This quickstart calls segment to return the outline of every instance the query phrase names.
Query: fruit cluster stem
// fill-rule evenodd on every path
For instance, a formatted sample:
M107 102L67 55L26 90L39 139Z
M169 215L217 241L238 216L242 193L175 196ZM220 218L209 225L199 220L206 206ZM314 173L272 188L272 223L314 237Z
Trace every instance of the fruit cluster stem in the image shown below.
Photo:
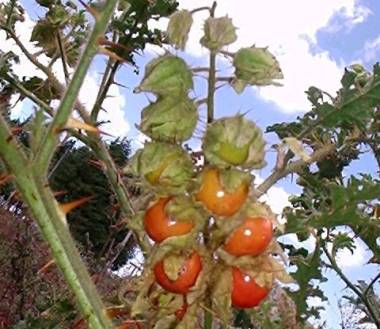
M216 75L216 52L212 51L210 52L209 61L209 68L208 85L207 106L207 123L209 124L213 122L214 118L214 97L215 93ZM214 2L210 10L210 17L215 17L216 2Z

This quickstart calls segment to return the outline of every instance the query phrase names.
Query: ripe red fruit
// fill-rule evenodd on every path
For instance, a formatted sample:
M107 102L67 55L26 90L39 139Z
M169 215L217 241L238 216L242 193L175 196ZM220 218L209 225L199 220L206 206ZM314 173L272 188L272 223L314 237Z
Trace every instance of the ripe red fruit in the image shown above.
M164 261L159 261L154 267L154 272L156 281L161 287L170 292L175 293L182 294L186 294L191 287L195 284L202 267L201 259L198 253L194 252L189 258L185 260L179 272L177 279L173 281L169 278L165 272L164 265Z
M255 280L248 275L241 272L237 267L233 267L232 270L233 281L231 298L233 306L240 308L251 308L258 305L268 294L270 291L270 289L261 286L256 283Z
M161 242L166 239L170 237L182 235L189 233L193 229L194 225L191 220L187 221L177 221L169 216L165 210L165 207L170 200L170 198L162 198L157 201L146 211L144 219L144 227L146 231L150 238L156 242Z
M200 190L197 192L195 196L198 201L202 202L204 206L214 214L220 216L231 216L239 210L246 200L248 194L249 188L247 183L242 183L233 193L225 191L222 185L219 176L219 171L215 168L207 168L202 175L202 182Z
M272 222L270 219L262 217L247 217L244 221L230 236L225 244L224 249L229 253L235 256L251 255L255 256L261 254L267 247L271 241L273 234L273 227Z

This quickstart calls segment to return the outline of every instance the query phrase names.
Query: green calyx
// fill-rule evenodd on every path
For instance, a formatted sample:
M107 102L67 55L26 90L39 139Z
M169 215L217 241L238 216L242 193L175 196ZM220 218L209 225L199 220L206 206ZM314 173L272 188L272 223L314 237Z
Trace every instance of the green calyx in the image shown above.
M242 92L246 85L256 85L260 86L269 85L280 85L275 80L284 78L277 59L265 48L258 48L253 46L253 47L242 48L235 54L233 62L236 78L232 83L233 86L238 93Z
M192 14L187 10L180 10L171 15L170 18L167 29L167 33L169 42L179 49L184 50L188 39L188 35L190 31L193 21Z
M200 41L201 45L209 49L210 51L215 52L219 51L223 47L232 43L237 40L236 29L232 23L232 19L226 17L216 18L210 17L205 21L204 28L204 35Z
M228 168L230 169L220 170L219 173L219 177L221 184L227 193L232 193L234 192L243 184L250 186L254 178L250 173L238 170L233 168Z
M208 128L204 139L203 148L206 160L211 164L224 168L234 166L238 166L247 169L258 169L264 167L265 163L264 159L265 153L264 149L265 143L263 139L261 129L254 123L246 119L241 115L220 119L213 122Z
M134 173L143 177L145 181L157 194L168 195L186 192L193 175L193 168L191 159L187 153L179 146L158 142L146 143L144 148L138 151L132 159L132 169Z
M198 117L197 109L193 101L186 96L178 97L166 96L168 97L159 98L156 102L149 105L142 111L142 117L139 129L145 134L153 139L170 142L183 142L191 137L197 123Z
M140 85L135 90L135 92L151 92L156 94L159 96L182 96L187 94L189 90L193 88L192 74L185 61L179 57L167 54L153 60L147 64L144 77Z

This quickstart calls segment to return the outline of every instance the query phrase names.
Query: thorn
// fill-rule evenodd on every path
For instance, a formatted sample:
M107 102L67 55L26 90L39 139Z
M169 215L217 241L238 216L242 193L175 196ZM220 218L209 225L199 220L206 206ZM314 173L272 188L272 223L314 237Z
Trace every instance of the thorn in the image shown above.
M87 11L97 20L101 19L100 18L100 13L94 8L88 5L83 1L82 0L78 0Z
M99 52L107 56L108 56L116 61L122 62L126 62L126 60L119 56L115 53L106 48L103 47L99 47Z
M124 305L120 305L122 306L110 307L106 308L106 313L109 318L112 319L123 316L128 315L128 313L126 310Z
M12 128L11 129L11 133L14 135L18 134L19 132L23 131L23 128L21 127L14 127Z
M72 128L75 129L80 129L96 133L100 133L99 129L98 128L83 122L76 119L69 118L66 124L65 128L68 129Z
M126 51L128 52L132 52L133 50L133 49L124 45L119 43L115 43L104 38L105 37L100 37L98 40L98 44L101 46L108 46L121 49Z
M70 328L71 329L82 329L87 328L85 320L83 319L84 318L80 319L73 324Z
M53 196L56 197L67 194L67 191L56 191L54 192L53 190Z
M104 170L105 168L105 166L103 162L99 160L95 160L91 159L88 162L88 163L101 170Z
M5 175L1 175L0 178L0 186L6 184L9 180L13 178L13 176L8 174L3 174Z
M72 210L86 203L94 197L92 196L87 196L74 201L62 204L59 204L59 206L62 212L65 214L69 213Z
M48 267L50 267L55 264L55 260L53 259L52 259L48 261L44 266L39 269L37 273L38 275L43 274L50 268Z

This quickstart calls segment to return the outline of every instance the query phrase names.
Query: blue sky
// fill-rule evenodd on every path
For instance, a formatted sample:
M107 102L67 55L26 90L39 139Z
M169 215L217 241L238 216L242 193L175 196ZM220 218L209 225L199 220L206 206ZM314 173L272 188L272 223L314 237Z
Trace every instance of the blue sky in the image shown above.
M297 116L310 109L304 92L309 86L314 85L333 94L339 87L339 83L344 67L358 61L369 68L380 59L380 5L379 1L361 0L309 0L269 1L219 0L217 15L228 14L238 28L239 41L229 47L230 52L248 45L267 46L278 57L285 76L283 87L249 88L239 97L228 87L223 88L217 92L216 105L216 117L231 115L237 112L248 112L247 116L263 128L277 122L294 120ZM133 74L133 68L125 66L117 75L117 81L125 85L126 89L114 86L110 93L113 97L108 99L105 107L109 112L102 117L112 121L104 130L118 136L122 135L136 140L142 138L134 126L139 122L141 109L154 97L143 94L133 94L132 91L142 78ZM344 252L340 260L346 274L353 279L370 279L377 269L372 265L363 266L369 255L362 244L359 244L358 251L352 256ZM185 53L177 53L188 61L191 66L199 66L207 63L207 53L198 43L201 33L203 14L196 14L195 24ZM339 317L336 306L337 296L341 296L344 286L334 274L328 273L329 281L322 286L329 298L329 305L323 316L327 323L327 328L338 328ZM103 69L106 58L102 56L97 56L81 93L81 100L89 106L93 103L99 74ZM286 205L288 195L299 191L291 179L287 177L268 193L267 200L279 212L282 206ZM345 171L347 175L365 171L375 174L377 170L371 154L364 154L362 158ZM205 94L205 82L201 79L195 78L196 87L191 97L203 98ZM192 9L212 2L201 0L180 0L181 7ZM138 63L141 67L160 52L152 47L142 56L138 58ZM275 156L274 152L268 152L268 166L256 174L264 179L270 172ZM39 9L32 0L22 0L32 18L38 16ZM15 115L27 116L30 112L30 103L25 102L16 106ZM33 67L24 65L16 69L19 73L28 75L39 74ZM25 44L29 43L30 29L24 28L18 31ZM11 44L5 42L0 33L0 44L3 49L12 48ZM268 147L277 141L274 135L267 135ZM228 71L229 64L221 60L220 65ZM164 28L167 22L163 21L153 24ZM205 117L205 108L200 108L201 119ZM195 139L191 144L197 146L201 140ZM140 143L134 142L134 148L140 147ZM31 23L28 19L26 23L30 28Z

